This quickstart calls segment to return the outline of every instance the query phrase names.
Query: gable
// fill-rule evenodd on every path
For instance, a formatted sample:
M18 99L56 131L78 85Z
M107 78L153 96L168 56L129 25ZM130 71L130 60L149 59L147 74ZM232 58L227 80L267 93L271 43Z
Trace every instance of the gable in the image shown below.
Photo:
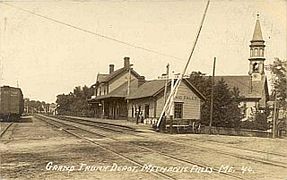
M111 92L115 90L117 88L126 83L127 83L127 82L129 78L129 72L127 71L123 71L123 72L119 74L110 81L108 82L109 86L109 92ZM133 80L137 80L137 79L131 72L131 81Z
M152 80L146 82L130 95L127 99L136 99L140 98L153 97L158 95L163 94L165 87L166 80ZM180 85L184 84L188 87L189 91L191 91L195 94L201 99L205 99L205 97L190 83L184 79ZM168 90L170 90L171 80L169 80L168 85Z

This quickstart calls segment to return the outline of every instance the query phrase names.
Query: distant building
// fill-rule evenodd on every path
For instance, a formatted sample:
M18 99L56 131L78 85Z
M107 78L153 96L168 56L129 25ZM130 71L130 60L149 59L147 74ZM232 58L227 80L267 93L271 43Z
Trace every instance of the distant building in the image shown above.
M49 103L48 113L51 114L56 115L57 113L56 108L57 110L57 105L53 103L51 103L50 105Z
M269 98L267 79L264 70L264 65L265 59L264 55L265 47L261 29L259 20L259 16L258 14L253 35L250 46L250 51L249 66L249 70L248 75L238 76L216 76L214 81L218 81L222 79L227 83L230 88L234 87L238 88L242 97L241 104L245 117L244 120L246 120L253 117L255 112L259 110L263 110L266 109Z

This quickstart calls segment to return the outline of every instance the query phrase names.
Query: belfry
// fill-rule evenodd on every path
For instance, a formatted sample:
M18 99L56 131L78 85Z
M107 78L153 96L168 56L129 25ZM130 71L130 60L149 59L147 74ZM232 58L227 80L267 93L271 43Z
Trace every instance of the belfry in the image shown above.
M257 14L257 18L255 27L252 40L250 41L251 43L249 47L250 47L250 55L249 62L250 60L249 70L249 74L251 77L253 82L254 81L262 81L264 77L264 63L265 59L264 56L265 44L264 46L265 41L263 39L261 28L259 20L259 14Z

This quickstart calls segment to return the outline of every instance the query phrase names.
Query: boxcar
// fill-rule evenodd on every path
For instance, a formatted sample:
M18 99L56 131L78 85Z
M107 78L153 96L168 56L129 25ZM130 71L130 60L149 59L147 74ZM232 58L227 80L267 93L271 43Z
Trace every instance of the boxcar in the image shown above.
M20 88L11 87L7 86L2 86L0 92L0 119L6 121L12 120L19 119L24 110L24 103L23 96L22 92Z

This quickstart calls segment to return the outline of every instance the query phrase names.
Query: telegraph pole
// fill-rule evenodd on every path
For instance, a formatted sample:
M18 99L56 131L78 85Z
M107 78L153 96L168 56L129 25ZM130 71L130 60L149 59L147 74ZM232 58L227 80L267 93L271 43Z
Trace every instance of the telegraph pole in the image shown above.
M273 123L272 130L273 132L272 137L275 138L276 138L277 130L276 126L277 120L277 115L276 117L277 111L277 94L275 90L275 96L274 103L273 107L274 105L273 109L274 107L273 114Z
M169 77L169 64L167 64L166 69L166 79L164 93L164 104L166 102L167 94L167 88Z
M213 101L214 97L214 83L215 69L216 61L216 57L214 57L213 67L212 80L211 94L210 109L210 115L209 130L209 134L213 133L212 132L211 130L213 117L213 107L214 101L213 103L214 99Z
M133 65L134 64L130 64L128 68L129 68L128 71L128 80L127 85L128 83L127 92L127 98L130 94L130 90L131 82L131 69ZM129 99L127 99L127 119L129 119ZM138 124L138 120L137 118L136 124Z
M174 86L175 87L173 91L171 91L164 106L159 118L156 125L158 127L160 126L163 116L163 115L166 111L171 99L174 94L176 94L175 91L177 91L179 85L183 78L184 74L185 74L189 64L190 64L191 58L194 52L196 45L198 41L201 30L202 29L206 14L207 14L208 7L210 2L210 0L208 0L204 11L203 17L202 17L200 25L194 42L193 45L190 55L184 68L180 78L178 79L177 80Z
M171 97L169 110L171 111L169 112L170 118L170 132L172 135L173 131L173 125L174 109L174 97L176 94L175 92ZM175 80L174 75L174 71L172 72L171 85L171 91L172 93L175 89L173 88L175 88L174 83L174 78Z

